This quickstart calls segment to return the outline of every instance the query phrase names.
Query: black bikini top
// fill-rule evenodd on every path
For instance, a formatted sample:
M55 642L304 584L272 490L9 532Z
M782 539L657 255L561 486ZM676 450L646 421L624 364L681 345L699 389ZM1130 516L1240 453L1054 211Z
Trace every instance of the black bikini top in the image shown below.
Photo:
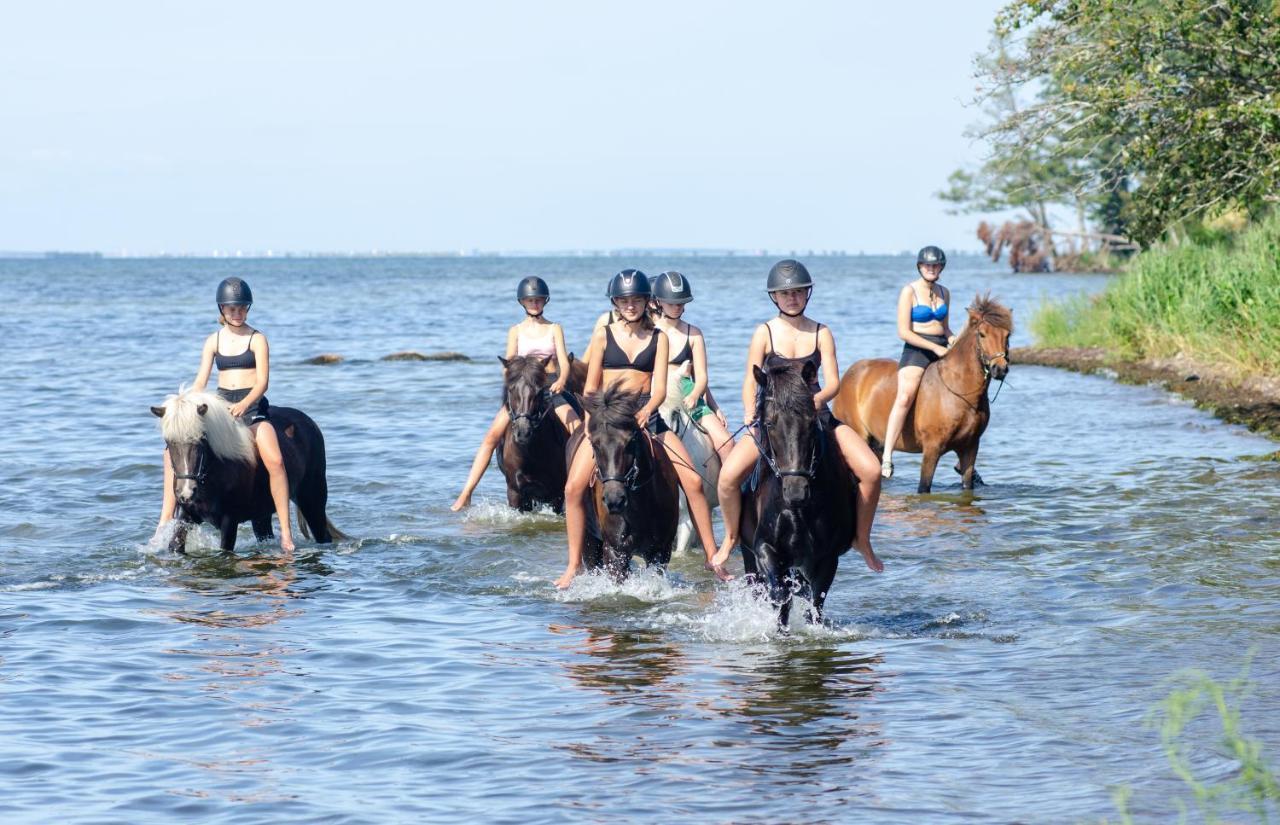
M603 353L601 364L605 370L629 369L652 374L654 370L659 332L655 328L649 342L637 355L634 360L630 359L625 352L616 342L610 326L606 326L606 343Z
M822 361L822 357L818 345L818 336L823 327L820 323L815 330L815 340L813 352L805 356L791 358L780 355L774 350L774 346L771 329L766 322L765 326L769 336L769 351L764 357L764 367L783 366L794 364L802 365L806 362L812 362L815 367L815 377L810 383L810 387L816 392L820 387L817 377Z
M220 331L219 329L215 354L215 363L219 371L237 369L256 369L256 355L251 349L252 338L256 331L251 332L246 348L242 353L234 355L223 355L220 350Z
M683 347L675 356L670 358L668 363L672 366L677 366L692 360L692 353L690 341L690 337L686 331L686 339Z

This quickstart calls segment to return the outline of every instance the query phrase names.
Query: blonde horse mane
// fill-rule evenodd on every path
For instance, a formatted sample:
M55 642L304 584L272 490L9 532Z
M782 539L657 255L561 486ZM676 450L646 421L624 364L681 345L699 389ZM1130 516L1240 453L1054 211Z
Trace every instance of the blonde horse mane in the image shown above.
M160 423L161 432L167 443L195 443L205 438L215 455L224 460L252 463L256 461L253 437L249 428L231 415L226 401L214 393L190 391L180 387L178 394L167 396L163 405L165 411ZM198 409L202 404L207 408L202 416Z

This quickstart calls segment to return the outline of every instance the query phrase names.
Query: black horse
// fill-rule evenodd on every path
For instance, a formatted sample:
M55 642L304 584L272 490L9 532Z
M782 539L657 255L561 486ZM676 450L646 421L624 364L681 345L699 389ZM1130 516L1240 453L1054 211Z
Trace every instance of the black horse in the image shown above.
M508 359L499 358L505 366L504 403L511 421L497 449L499 467L506 478L508 505L518 510L529 511L542 504L549 504L556 513L564 513L564 489L567 477L565 450L568 434L553 411L548 391L548 375L545 369L551 357L517 356Z
M586 434L594 451L598 478L586 491L587 533L583 558L588 569L605 569L618 582L628 576L632 555L640 555L648 565L664 568L670 561L679 515L679 487L675 468L661 443L638 425L636 415L642 404L636 393L624 391L615 384L601 392L588 395L583 402L590 418ZM570 456L582 437L582 429L570 442Z
M851 547L855 527L853 479L838 451L833 434L825 431L816 412L810 383L816 376L816 366L807 361L800 370L791 365L754 370L761 393L756 415L761 425L758 443L761 455L757 467L758 483L744 497L740 531L745 569L749 578L764 585L771 601L779 608L779 627L787 627L793 594L808 596L814 609L807 617L810 622L820 622L822 608L836 572L839 557Z
M263 540L273 537L271 518L275 511L270 491L268 473L256 455L250 430L231 416L225 402L212 393L188 392L167 398L165 405L150 408L160 419L174 473L174 492L177 499L179 524L169 548L182 553L189 526L206 522L219 529L221 550L234 551L238 524L251 520L256 538ZM297 504L301 531L319 543L330 543L338 533L326 517L327 494L326 459L323 435L313 420L297 409L272 406L269 425L275 427L289 481L290 498Z

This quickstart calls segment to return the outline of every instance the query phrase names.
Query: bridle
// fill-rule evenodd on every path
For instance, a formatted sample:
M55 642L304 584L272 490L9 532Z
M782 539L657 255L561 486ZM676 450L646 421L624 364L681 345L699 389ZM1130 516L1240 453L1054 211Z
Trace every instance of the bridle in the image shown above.
M208 474L207 461L206 457L209 451L209 446L207 440L203 438L197 443L197 456L195 464L195 472L191 474L181 474L175 472L174 476L175 480L192 480L196 482L197 486L201 486L208 480Z
M547 393L545 389L537 395L539 402L533 412L525 413L518 413L512 408L510 400L510 392L507 393L506 408L512 424L520 420L527 420L535 431L545 418L552 406L546 400Z
M653 480L655 472L651 472L645 480L639 480L639 451L637 447L643 430L637 428L629 438L625 449L632 459L630 467L622 476L606 476L600 473L598 466L596 471L597 477L601 483L614 482L622 483L628 490L635 491L641 488Z
M1008 346L1002 351L989 355L982 349L981 342L986 335L978 328L975 332L978 341L975 348L983 375L982 384L974 392L980 392L988 386L991 379L991 368L996 361L1003 358L1008 365ZM976 406L967 400L967 393L963 394L950 387L942 376L940 368L938 372L938 379L946 389L958 397L976 411ZM992 401L997 398L1004 385L1004 379L1000 378L1001 385Z
M815 415L814 432L808 469L783 469L779 467L768 436L769 425L761 422L764 433L763 441L750 427L747 431L755 442L762 459L776 478L780 480L786 477L802 477L812 481L816 476L825 440L819 422ZM764 408L764 403L773 401L773 396L763 396L757 410ZM757 415L757 421L761 420L763 416Z

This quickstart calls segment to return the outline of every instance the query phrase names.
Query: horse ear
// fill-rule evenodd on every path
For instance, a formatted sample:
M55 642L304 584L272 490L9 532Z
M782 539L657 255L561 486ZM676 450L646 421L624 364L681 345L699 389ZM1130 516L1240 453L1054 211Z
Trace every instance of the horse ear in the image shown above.
M199 416L204 416L208 408L208 404L201 404L197 406L197 412Z
M166 409L162 406L151 406L150 410L154 416L163 418Z
M540 359L542 367L545 369L546 366L549 365L553 357L552 355L547 355Z
M499 361L503 364L504 367L508 366L509 362L505 357L501 356L497 356Z
M573 352L569 352L567 358L568 362L572 365L576 360L576 356Z
M767 375L759 366L753 365L753 374L758 385L762 386L767 383Z
M811 360L806 360L801 371L801 378L808 384L812 384L817 375L817 365Z

